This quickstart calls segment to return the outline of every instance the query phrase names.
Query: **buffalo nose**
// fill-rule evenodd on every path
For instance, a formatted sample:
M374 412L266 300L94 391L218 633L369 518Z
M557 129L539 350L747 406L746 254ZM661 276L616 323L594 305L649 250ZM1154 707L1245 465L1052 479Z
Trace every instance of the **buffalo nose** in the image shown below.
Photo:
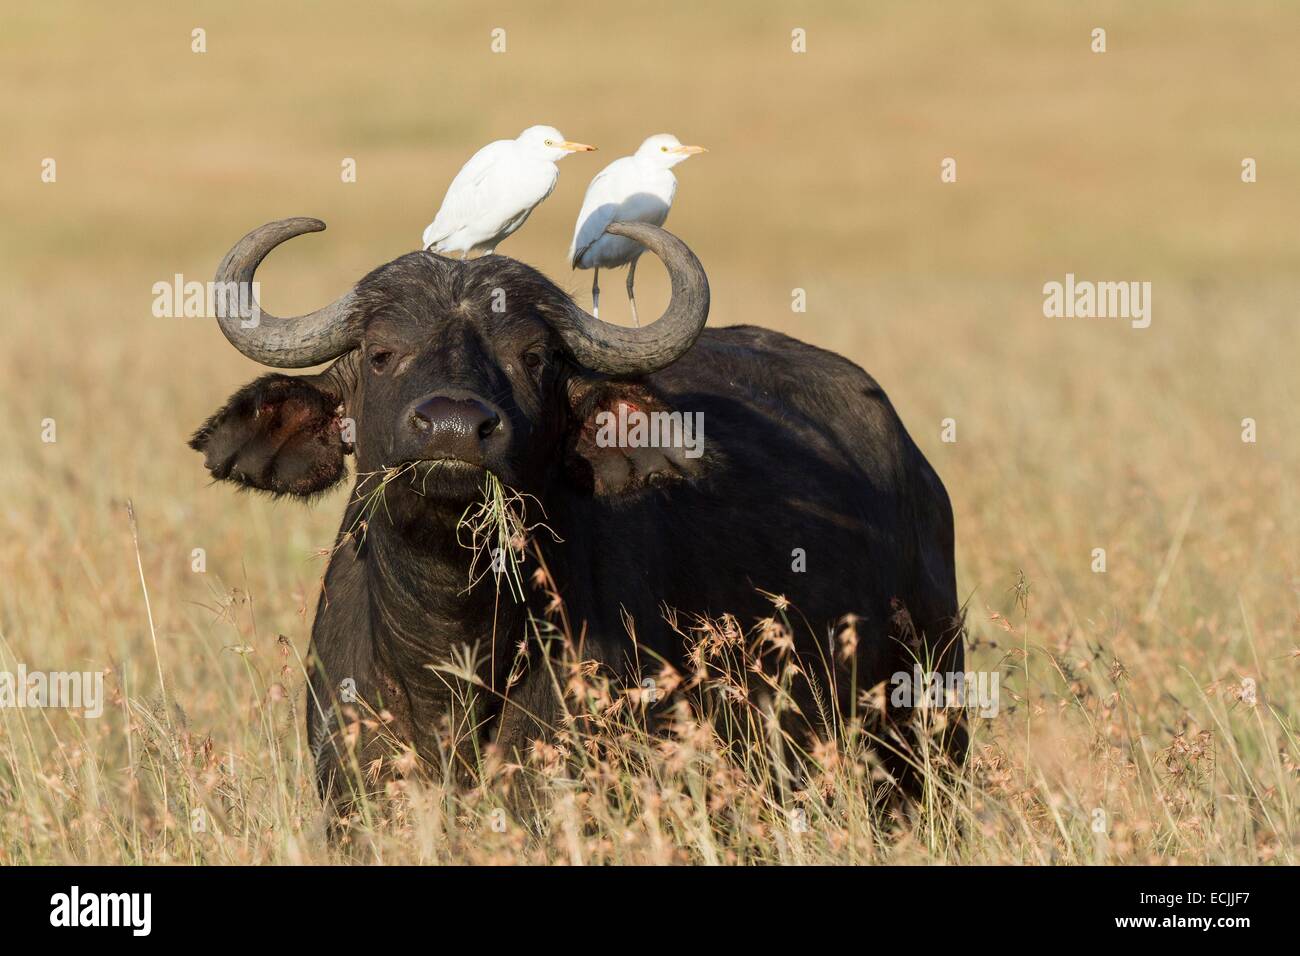
M431 457L448 457L482 465L484 445L503 430L500 413L479 399L435 395L417 402L410 410L408 424Z

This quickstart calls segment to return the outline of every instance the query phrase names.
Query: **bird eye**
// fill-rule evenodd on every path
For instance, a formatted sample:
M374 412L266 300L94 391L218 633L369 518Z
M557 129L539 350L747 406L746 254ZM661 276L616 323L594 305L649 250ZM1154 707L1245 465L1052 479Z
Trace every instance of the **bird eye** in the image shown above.
M392 357L392 351L380 349L375 349L370 352L368 357L371 368L376 372L381 372L385 369Z
M548 139L544 141L544 145L548 146L552 146L554 142L550 139Z
M665 145L666 146L661 146L661 151L666 152L668 151L668 147Z

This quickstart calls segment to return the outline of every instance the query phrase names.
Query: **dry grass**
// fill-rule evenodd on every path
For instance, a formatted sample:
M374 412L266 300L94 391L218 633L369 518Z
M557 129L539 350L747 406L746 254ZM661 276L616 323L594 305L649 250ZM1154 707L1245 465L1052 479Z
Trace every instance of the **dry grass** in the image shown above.
M1300 13L1276 3L1004 4L831 4L801 11L777 3L651 14L576 5L543 18L528 5L438 13L422 4L226 6L200 11L44 4L2 14L0 289L5 302L0 403L0 669L107 670L114 699L98 721L50 711L0 710L0 862L313 862L330 860L304 742L302 665L318 583L346 494L307 509L210 488L184 437L255 369L226 346L213 323L150 316L153 282L209 276L228 244L253 225L282 215L320 215L331 231L272 256L262 278L272 312L315 307L373 266L413 247L445 184L472 147L541 120L604 149L594 160L566 159L557 192L503 248L585 294L589 276L570 277L562 259L583 187L600 163L663 128L712 149L685 166L671 222L710 270L716 325L745 321L778 328L851 356L879 378L954 497L960 597L968 599L972 668L1002 674L1002 712L976 722L969 773L902 822L890 819L852 719L808 757L807 780L781 781L768 717L736 693L755 622L700 624L706 674L663 675L746 731L753 746L725 747L699 718L675 709L667 736L647 736L641 706L585 662L565 658L562 625L538 622L576 719L519 769L482 755L482 785L461 792L410 784L353 836L351 855L388 862L1296 862L1300 585L1295 303L1300 296L1291 185L1300 177L1300 88L1293 82ZM1153 327L1042 318L1041 285L1064 274L1154 282ZM549 779L545 811L505 804L504 783ZM637 279L644 312L666 299L662 272L646 266ZM491 58L487 31L507 27L511 53ZM1106 25L1111 53L1087 53L1087 31ZM809 29L809 54L788 54L789 26ZM939 184L938 160L958 157L959 183ZM1259 158L1260 183L1238 181L1241 157ZM209 53L188 52L192 27L208 28ZM43 157L58 159L58 184L39 182ZM359 182L341 184L339 163L357 157ZM1259 443L1240 442L1242 418L1259 421ZM958 442L940 442L940 420L956 418ZM790 312L794 287L807 289L809 312ZM56 420L58 442L39 440L44 418ZM1096 547L1107 549L1107 573L1089 568ZM206 550L206 573L191 571L192 549ZM139 563L125 504L138 518Z

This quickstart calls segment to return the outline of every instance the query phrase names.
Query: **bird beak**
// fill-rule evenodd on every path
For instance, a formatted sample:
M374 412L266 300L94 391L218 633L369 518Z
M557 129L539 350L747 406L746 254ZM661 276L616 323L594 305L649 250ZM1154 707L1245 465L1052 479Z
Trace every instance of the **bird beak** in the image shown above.
M686 155L691 155L708 152L705 147L696 145L684 145L672 148L668 151L671 153Z
M557 145L560 148L569 152L590 151L596 151L598 147L581 143L564 141Z

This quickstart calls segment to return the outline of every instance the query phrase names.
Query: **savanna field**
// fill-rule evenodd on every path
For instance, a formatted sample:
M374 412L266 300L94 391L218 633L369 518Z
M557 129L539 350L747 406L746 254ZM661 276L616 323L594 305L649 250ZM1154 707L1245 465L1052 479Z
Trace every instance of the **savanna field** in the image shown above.
M1300 174L1300 8L1251 3L686 4L661 10L581 4L381 4L13 5L0 14L0 292L0 669L104 672L104 715L0 707L0 863L1295 863L1300 826L1300 548L1296 192ZM230 349L212 319L154 317L154 283L209 279L227 247L255 225L285 216L319 216L330 228L273 254L258 275L268 310L295 315L328 302L373 267L415 248L451 177L477 147L540 122L601 150L565 159L556 191L498 251L537 266L589 306L590 274L571 272L564 256L585 185L602 165L661 130L711 150L682 167L669 227L698 253L712 284L711 326L753 322L850 356L879 380L954 501L959 599L965 603L969 670L1000 676L998 715L972 719L968 764L903 813L880 796L880 775L854 720L837 720L798 781L784 775L772 729L746 705L744 638L724 620L692 634L709 677L664 675L673 698L667 734L648 735L637 698L560 655L555 680L583 717L517 765L484 751L468 788L403 778L330 846L304 734L304 662L322 573L349 491L301 507L213 487L186 438L260 368ZM1066 278L1151 282L1151 322L1043 316L1043 285ZM710 687L709 705L748 733L753 746L729 749L685 699ZM663 268L646 257L637 276L642 312L656 316L668 297ZM621 272L602 278L604 317L626 321ZM806 53L791 51L793 29L806 30Z

